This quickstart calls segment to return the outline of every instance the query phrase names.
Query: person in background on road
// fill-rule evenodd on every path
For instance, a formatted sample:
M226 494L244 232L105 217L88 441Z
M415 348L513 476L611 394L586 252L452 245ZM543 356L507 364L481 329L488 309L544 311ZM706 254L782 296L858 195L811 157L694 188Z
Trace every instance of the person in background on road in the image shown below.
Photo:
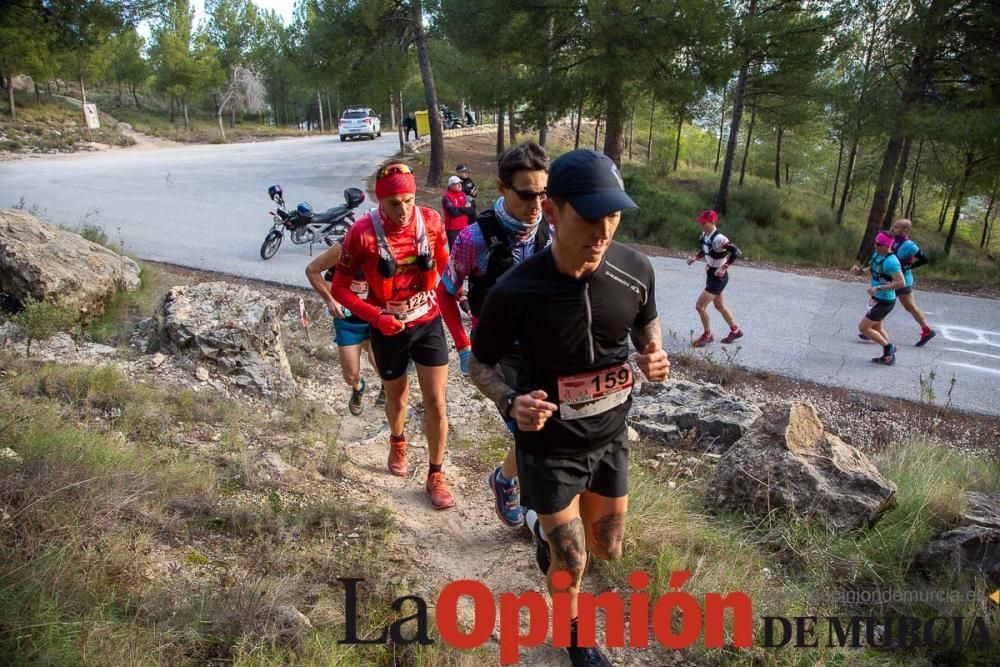
M378 207L359 219L348 231L332 282L331 297L371 325L371 345L386 392L386 414L390 429L390 450L387 465L391 473L398 476L408 476L408 445L404 432L408 401L407 365L414 362L425 409L425 433L428 444L429 468L425 487L435 510L454 506L454 498L447 485L442 470L448 431L445 401L448 365L448 351L437 303L435 289L448 260L445 232L439 215L433 210L415 205L416 186L413 170L405 164L391 162L377 171L375 187ZM359 271L363 272L369 288L367 300L362 300L350 287Z
M483 212L457 239L438 290L439 302L443 317L459 352L462 373L468 376L470 347L458 311L465 298L472 316L474 338L478 318L489 291L505 272L547 247L551 241L551 233L542 211L550 163L545 150L537 144L529 142L506 151L498 160L498 177L496 186L500 196L492 209ZM509 527L517 527L523 524L523 515L517 478L517 467L514 447L510 447L504 461L491 474L488 481L494 494L495 510L499 518ZM501 361L499 367L509 385L514 387L523 359L515 344ZM468 300L461 289L467 278L470 286Z
M706 285L695 305L703 327L703 334L693 342L693 346L700 348L714 341L714 337L711 331L711 321L707 306L713 303L730 327L730 333L720 341L728 345L744 335L727 306L722 293L728 283L728 269L741 255L739 248L717 229L718 214L713 210L704 210L696 220L702 229L699 252L686 260L688 265L703 259L707 263L706 276Z
M348 403L349 412L355 416L360 416L364 410L363 399L367 384L360 374L362 349L366 352L369 362L373 368L377 368L375 359L370 346L370 329L368 323L342 306L332 297L329 284L322 274L333 269L340 258L342 247L341 243L335 243L309 263L305 270L307 278L314 289L324 302L328 311L333 318L334 338L338 353L343 379L351 387L352 393ZM362 272L358 272L349 288L363 301L368 295L368 286ZM385 404L385 390L382 385L376 404Z
M930 261L913 240L908 237L913 223L908 219L902 218L895 221L892 226L893 244L891 249L898 259L902 268L906 286L896 291L897 300L913 318L921 328L919 339L915 345L921 348L937 334L929 326L924 314L916 305L913 290L914 281L911 270L925 264Z
M889 337L884 327L884 319L894 308L896 301L896 290L905 286L905 280L899 260L891 251L893 240L888 234L881 232L876 237L873 256L867 265L870 271L870 286L867 291L870 297L869 308L859 324L859 330L866 338L874 341L883 347L883 355L870 359L874 363L890 365L895 363L896 346L890 342ZM858 275L863 271L861 267L855 265L851 271Z
M402 124L405 135L405 141L409 142L409 135L412 130L414 134L415 139L419 139L415 117L413 112L410 112L403 120Z
M510 270L489 290L473 341L472 379L513 423L522 493L531 509L525 518L537 539L536 559L551 592L568 592L569 621L567 653L573 666L611 667L599 648L580 644L577 629L577 600L589 554L602 559L621 559L628 501L628 443L625 422L635 381L629 358L629 338L637 350L636 364L651 383L667 380L670 363L662 347L662 331L656 309L652 267L646 256L613 241L622 209L636 206L625 192L621 174L610 158L596 151L574 150L552 162L543 205L545 216L555 227L553 244ZM518 342L524 361L512 387L497 366ZM553 634L567 630L554 621Z
M462 181L462 189L466 196L467 201L472 210L471 220L476 219L476 199L479 193L479 189L475 182L471 178L471 171L466 164L459 164L456 168L455 173Z
M474 214L474 209L468 205L466 196L462 189L462 180L457 176L451 176L448 181L448 186L442 197L442 207L449 251L460 232L467 228Z

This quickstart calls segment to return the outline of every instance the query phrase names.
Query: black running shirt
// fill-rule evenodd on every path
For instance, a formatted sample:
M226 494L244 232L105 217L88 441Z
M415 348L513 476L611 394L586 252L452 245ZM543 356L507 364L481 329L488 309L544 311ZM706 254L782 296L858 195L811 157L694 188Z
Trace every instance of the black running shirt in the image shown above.
M524 357L515 388L521 394L542 388L548 395L547 400L561 407L538 433L513 430L517 446L536 456L561 456L599 448L622 432L631 402L631 389L621 389L631 384L638 369L628 369L629 332L645 326L657 317L654 294L654 273L646 256L613 241L595 273L579 280L558 271L549 247L507 271L488 293L473 342L473 355L484 364L497 364L517 341Z

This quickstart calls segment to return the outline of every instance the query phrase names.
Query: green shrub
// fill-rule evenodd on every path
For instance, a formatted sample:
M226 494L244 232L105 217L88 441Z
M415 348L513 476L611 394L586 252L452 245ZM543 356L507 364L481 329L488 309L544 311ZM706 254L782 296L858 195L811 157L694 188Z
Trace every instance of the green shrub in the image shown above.
M24 331L27 337L27 345L26 354L30 357L30 348L32 341L45 339L58 332L76 332L79 327L79 313L65 307L58 305L47 299L39 299L29 298L23 305L23 310L12 318L18 323Z

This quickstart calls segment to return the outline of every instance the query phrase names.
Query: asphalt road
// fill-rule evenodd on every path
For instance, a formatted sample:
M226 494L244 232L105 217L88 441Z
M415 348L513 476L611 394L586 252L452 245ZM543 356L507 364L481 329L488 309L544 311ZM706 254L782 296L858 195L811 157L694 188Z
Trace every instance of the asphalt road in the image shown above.
M360 186L382 160L397 150L396 137L385 136L375 141L340 142L335 136L257 143L117 151L0 163L0 206L10 206L22 199L53 223L77 228L85 220L103 226L110 238L141 258L305 287L303 269L309 258L308 246L294 246L287 237L273 259L261 261L258 248L270 227L268 184L282 183L288 202L309 201L316 210L340 204L345 187ZM704 265L687 266L681 259L651 258L657 273L657 299L668 351L710 355L716 360L826 384L916 400L922 399L920 377L936 373L933 388L942 403L954 378L950 401L956 408L1000 416L1000 301L917 291L917 299L939 335L924 348L913 348L919 328L900 306L888 317L887 328L899 348L896 367L877 366L869 361L880 349L857 338L856 327L867 304L864 281L844 282L739 266L732 269L726 299L747 335L731 347L716 343L695 352L689 343L701 330L694 303L704 284ZM717 341L727 332L720 315L713 318Z
M364 189L364 181L384 159L399 150L397 137L385 135L375 140L360 139L340 142L336 135L255 143L206 145L114 151L0 163L0 206L11 206L23 198L25 209L38 206L40 214L51 222L76 229L85 221L102 226L110 239L125 248L128 253L147 259L259 279L306 286L303 270L309 256L309 245L294 245L287 234L275 257L262 262L258 251L273 222L268 212L275 207L267 195L268 185L281 183L288 206L307 200L317 212L343 203L343 191L349 186ZM373 205L369 192L359 210L363 212ZM316 245L312 251L321 252L326 246Z

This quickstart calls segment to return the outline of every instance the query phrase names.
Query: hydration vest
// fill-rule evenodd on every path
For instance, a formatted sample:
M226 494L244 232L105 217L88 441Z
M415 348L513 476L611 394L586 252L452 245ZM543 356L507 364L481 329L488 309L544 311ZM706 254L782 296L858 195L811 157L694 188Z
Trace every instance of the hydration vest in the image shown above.
M480 277L470 274L468 278L469 282L469 304L472 314L478 318L489 290L504 273L514 265L514 258L510 243L510 237L493 210L487 210L476 220L489 249L489 259L485 274ZM550 230L548 224L543 218L536 229L533 247L533 254L542 250L548 245L550 238Z

